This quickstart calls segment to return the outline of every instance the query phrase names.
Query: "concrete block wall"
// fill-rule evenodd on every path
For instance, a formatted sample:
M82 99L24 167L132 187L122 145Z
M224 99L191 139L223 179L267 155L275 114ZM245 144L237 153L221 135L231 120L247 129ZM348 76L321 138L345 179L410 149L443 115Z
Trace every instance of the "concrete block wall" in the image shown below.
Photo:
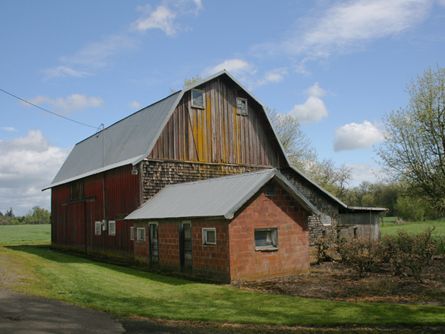
M253 280L292 275L306 271L309 267L309 248L307 219L308 213L283 190L279 188L273 197L262 191L233 219L229 226L230 242L230 259L231 281ZM276 250L266 251L257 250L255 246L255 231L259 228L278 228L278 246Z

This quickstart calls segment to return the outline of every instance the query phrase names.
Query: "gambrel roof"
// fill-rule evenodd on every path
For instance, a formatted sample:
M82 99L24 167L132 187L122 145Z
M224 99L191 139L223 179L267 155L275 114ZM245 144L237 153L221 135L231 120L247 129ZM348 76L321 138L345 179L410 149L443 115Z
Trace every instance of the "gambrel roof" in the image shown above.
M289 193L296 200L307 210L312 213L319 214L321 213L276 169L266 169L261 171L232 175L192 182L168 185L155 195L139 208L128 215L125 219L155 219L178 218L207 217L223 217L226 219L232 219L237 211L249 200L267 183L272 179L276 179Z
M136 165L150 154L158 139L184 94L192 89L221 76L225 76L235 83L242 89L256 102L260 105L268 122L273 134L271 140L276 141L286 164L300 177L308 182L326 196L346 210L356 210L350 207L321 187L291 165L266 113L264 105L240 83L225 70L224 70L196 83L170 95L165 98L134 113L76 144L55 177L50 185L43 189L47 189L122 166L131 164ZM359 208L362 210L371 208Z

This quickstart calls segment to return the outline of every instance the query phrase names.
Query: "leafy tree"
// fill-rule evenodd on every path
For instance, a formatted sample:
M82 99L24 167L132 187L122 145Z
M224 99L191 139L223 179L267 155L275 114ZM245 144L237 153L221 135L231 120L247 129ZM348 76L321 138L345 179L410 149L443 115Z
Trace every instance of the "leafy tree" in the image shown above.
M445 212L445 68L439 68L435 70L428 70L409 86L410 101L406 107L390 113L385 120L386 140L379 151L379 155L386 166L401 180L409 185L410 193L420 195L429 200L432 205Z
M9 217L15 217L14 212L13 214L13 210L14 209L10 208L5 212L4 216Z
M26 224L49 224L50 222L50 213L48 210L36 206L32 208L31 212L26 215L22 221Z

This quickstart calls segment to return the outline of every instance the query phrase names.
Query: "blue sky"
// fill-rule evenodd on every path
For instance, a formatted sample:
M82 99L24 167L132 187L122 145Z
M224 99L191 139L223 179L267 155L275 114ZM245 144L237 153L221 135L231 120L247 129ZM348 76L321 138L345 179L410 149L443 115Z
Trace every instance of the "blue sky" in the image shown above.
M0 5L0 38L2 45L0 55L0 87L53 111L96 127L102 123L106 126L182 87L184 79L196 76L203 77L224 68L230 71L264 104L282 113L290 113L300 121L303 130L312 142L320 158L332 159L337 165L345 164L353 170L353 185L365 180L374 181L384 173L378 164L375 148L383 140L382 119L384 114L407 104L406 86L427 68L444 66L445 43L445 0L263 1L215 1L197 0L131 1L87 0L71 1L43 0L39 1L5 0ZM95 131L47 114L0 93L0 212L12 206L17 213L24 213L36 204L49 208L49 192L42 193L40 189L51 181L72 146Z

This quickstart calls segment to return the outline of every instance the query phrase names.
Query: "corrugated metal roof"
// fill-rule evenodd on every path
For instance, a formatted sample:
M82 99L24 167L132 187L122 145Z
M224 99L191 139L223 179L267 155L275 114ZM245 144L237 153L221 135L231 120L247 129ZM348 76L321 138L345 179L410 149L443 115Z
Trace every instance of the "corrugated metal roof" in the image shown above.
M216 178L193 182L169 185L164 188L141 207L128 215L125 219L153 219L197 217L224 217L227 219L231 219L239 208L243 205L258 192L260 188L273 178L277 177L281 179L281 174L274 169L267 169L256 172L240 174ZM306 203L305 207L316 210L307 200L303 198L301 203ZM300 197L301 194L294 194Z
M106 128L102 131L76 144L49 187L51 187L113 168L140 161L148 155L150 149L170 116L171 111L175 108L182 91L173 94L121 120Z

